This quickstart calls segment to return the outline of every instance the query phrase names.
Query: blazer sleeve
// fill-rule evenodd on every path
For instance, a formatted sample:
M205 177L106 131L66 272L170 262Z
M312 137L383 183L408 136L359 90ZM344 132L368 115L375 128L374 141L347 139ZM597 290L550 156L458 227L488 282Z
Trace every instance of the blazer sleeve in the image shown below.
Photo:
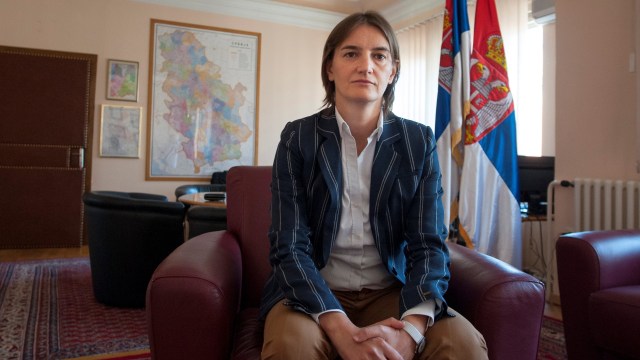
M427 300L436 300L435 316L437 320L445 313L447 307L444 297L450 276L448 247L445 242L447 237L447 229L445 224L442 200L441 172L439 166L434 135L430 128L425 126L420 126L420 130L412 133L422 135L418 146L414 143L410 150L414 152L414 158L423 159L422 169L404 226L407 243L406 253L406 282L401 294L402 299L401 313ZM416 156L415 151L421 151L421 156Z
M270 259L276 284L283 293L287 305L309 314L342 308L320 274L314 259L314 250L309 221L308 206L311 201L307 197L306 186L309 179L308 169L313 168L308 162L314 160L302 152L301 146L307 146L306 150L315 143L316 132L312 126L303 126L303 122L296 121L286 125L282 133L275 157L272 175L272 205L271 209L272 223L269 234L270 246Z

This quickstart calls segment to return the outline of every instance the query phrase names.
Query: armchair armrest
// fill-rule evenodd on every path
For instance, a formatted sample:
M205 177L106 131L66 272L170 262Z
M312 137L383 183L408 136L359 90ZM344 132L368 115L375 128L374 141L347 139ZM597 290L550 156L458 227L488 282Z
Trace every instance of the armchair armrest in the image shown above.
M601 330L595 331L593 323L602 318L612 318L610 314L599 311L596 317L590 314L590 305L594 300L595 294L603 290L627 286L640 285L640 230L630 230L591 231L571 233L560 236L556 244L558 275L567 350L568 354L572 357L583 359L594 358L601 351L598 347L597 340L602 334ZM630 332L624 336L618 336L616 340L623 344L617 350L623 349L629 344L637 349L637 342L632 339L628 341L627 335L632 338L638 336ZM624 332L625 326L619 326L616 330Z
M558 257L569 258L573 260L569 262L558 262L558 270L560 278L566 277L567 293L582 292L586 294L603 289L615 287L640 284L640 230L614 230L612 231L593 231L567 234L560 237L556 244Z
M536 360L540 330L545 303L543 282L497 259L456 244L448 244L451 258L451 277L446 298L449 305L462 314L482 333L487 343L490 359L495 360L524 359Z
M203 234L185 242L172 253L158 266L148 286L146 302L149 338L152 354L155 360L170 359L227 359L231 351L234 322L239 306L242 272L242 264L238 242L229 231L216 231Z

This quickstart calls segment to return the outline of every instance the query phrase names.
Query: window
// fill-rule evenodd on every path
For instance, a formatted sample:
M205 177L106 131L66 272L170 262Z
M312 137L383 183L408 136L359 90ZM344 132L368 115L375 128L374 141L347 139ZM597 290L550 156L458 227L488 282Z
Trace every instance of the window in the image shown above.
M528 156L542 156L542 125L543 127L542 115L543 49L543 27L534 23L526 32L526 39L527 45L524 49L524 54L522 65L526 70L522 72L522 81L520 89L519 104L516 105L516 113L518 154Z

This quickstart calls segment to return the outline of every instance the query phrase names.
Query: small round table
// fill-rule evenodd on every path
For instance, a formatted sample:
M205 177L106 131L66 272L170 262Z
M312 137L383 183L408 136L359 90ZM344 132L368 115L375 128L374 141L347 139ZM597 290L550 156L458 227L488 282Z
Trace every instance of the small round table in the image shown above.
M220 200L207 200L203 197L208 192L200 192L196 193L192 193L183 195L178 198L179 201L185 204L192 205L203 206L207 206L219 208L226 208L226 199Z

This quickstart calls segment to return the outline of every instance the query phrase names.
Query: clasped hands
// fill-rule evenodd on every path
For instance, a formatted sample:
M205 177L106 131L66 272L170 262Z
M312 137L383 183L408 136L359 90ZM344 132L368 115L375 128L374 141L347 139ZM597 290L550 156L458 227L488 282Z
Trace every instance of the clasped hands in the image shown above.
M359 328L351 322L345 314L338 312L323 314L320 318L320 324L336 349L340 357L344 360L376 359L407 360L414 359L416 344L409 334L403 330L404 324L398 319L390 318L366 327Z

